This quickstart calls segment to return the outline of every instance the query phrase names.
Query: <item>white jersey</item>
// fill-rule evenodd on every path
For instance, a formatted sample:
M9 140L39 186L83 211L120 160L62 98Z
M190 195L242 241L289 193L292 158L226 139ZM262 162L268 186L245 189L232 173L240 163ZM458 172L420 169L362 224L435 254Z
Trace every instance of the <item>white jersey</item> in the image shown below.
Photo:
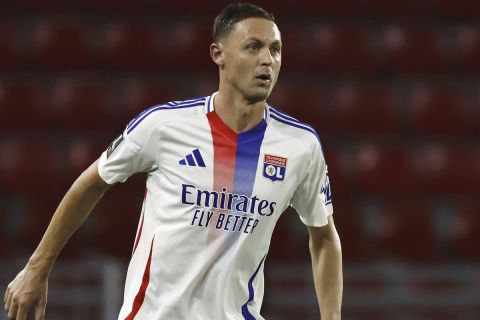
M327 225L327 216L332 213L331 195L326 166L318 136L311 127L267 105L263 121L252 129L237 134L222 121L213 109L213 96L155 106L146 110L130 122L124 131L101 156L99 163L99 174L108 184L124 181L135 172L148 172L146 193L126 281L123 305L118 319L172 320L263 319L260 313L264 290L263 269L273 230L279 216L289 205L294 206L304 224L311 226Z

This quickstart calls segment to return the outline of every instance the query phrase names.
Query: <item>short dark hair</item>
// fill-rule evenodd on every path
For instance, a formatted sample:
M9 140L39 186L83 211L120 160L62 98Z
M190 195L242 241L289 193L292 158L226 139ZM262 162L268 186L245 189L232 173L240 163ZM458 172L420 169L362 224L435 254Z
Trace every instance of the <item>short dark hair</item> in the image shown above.
M214 21L213 32L213 39L216 43L223 37L227 35L233 28L235 24L245 19L250 18L261 18L269 20L275 23L275 19L272 13L270 13L263 9L258 6L248 3L235 3L229 5L220 12L216 17Z

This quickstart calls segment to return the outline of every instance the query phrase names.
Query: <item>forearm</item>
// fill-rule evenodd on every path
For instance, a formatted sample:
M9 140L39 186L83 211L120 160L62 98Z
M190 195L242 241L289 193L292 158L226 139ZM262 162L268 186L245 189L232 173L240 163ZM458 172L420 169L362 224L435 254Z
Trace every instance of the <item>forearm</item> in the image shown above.
M28 267L37 270L38 274L47 277L56 259L66 242L85 220L93 208L109 187L99 177L97 171L97 161L86 170L82 174L73 184L64 197L57 208L45 233L38 246L29 260Z
M343 282L342 261L340 239L335 231L320 244L316 244L310 241L310 247L315 288L320 308L321 315L323 320L336 320L341 318L341 309L343 286Z

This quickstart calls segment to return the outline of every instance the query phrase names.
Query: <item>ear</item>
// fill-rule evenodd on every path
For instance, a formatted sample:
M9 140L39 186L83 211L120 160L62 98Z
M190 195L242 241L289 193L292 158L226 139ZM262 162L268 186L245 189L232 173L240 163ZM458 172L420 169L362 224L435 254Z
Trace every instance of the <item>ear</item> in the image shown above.
M220 43L215 42L210 45L210 53L211 57L215 64L216 64L220 67L222 67L224 63L224 60L223 45Z

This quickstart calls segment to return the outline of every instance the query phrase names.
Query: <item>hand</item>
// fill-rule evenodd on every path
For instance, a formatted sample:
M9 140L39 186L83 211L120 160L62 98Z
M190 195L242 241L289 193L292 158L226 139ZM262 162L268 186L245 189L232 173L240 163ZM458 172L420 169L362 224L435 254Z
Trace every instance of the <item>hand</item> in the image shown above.
M27 265L8 286L4 297L5 309L8 314L9 319L21 320L25 320L32 305L35 305L35 320L44 320L47 299L48 283L48 277L39 277L34 271L30 270Z

